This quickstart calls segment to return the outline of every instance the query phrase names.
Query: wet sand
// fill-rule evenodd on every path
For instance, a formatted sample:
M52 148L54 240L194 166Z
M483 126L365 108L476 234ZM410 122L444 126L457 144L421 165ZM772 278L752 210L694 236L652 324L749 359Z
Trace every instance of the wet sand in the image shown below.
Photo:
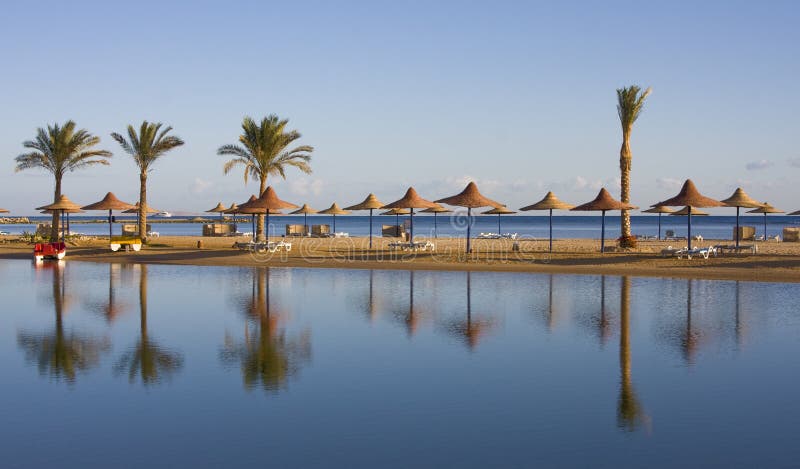
M473 240L471 254L465 254L465 239L447 239L429 240L436 244L436 251L410 252L389 250L388 245L393 239L374 238L372 251L368 246L368 239L361 237L333 239L303 238L286 239L293 244L291 252L253 253L232 248L235 238L208 238L193 236L170 236L153 240L139 252L110 252L104 239L87 239L69 244L67 260L74 261L223 266L249 266L262 265L280 267L380 269L459 270L622 275L784 282L800 282L800 243L756 242L758 253L687 259L664 258L659 253L668 246L685 247L686 241L644 241L635 249L622 252L599 253L600 240L576 239L554 241L554 254L548 254L548 240L519 240L519 252L512 249L514 242L510 240ZM12 241L14 237L4 237L0 246L0 259L31 259L32 245ZM721 240L706 240L692 243L697 247L733 243ZM202 241L202 249L197 247L197 241Z

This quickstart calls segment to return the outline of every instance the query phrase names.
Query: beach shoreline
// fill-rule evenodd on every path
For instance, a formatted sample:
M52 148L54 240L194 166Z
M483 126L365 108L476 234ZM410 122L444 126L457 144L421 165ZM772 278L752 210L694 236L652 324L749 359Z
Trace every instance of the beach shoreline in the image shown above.
M233 243L244 239L185 236L170 236L154 240L139 252L111 252L102 237L69 243L67 260L84 262L213 266L254 266L314 268L515 272L590 275L620 275L795 283L800 283L800 243L758 243L759 254L686 259L665 258L660 256L660 250L670 245L676 247L682 242L670 241L653 241L641 244L637 250L599 254L599 240L579 239L555 241L553 255L547 253L547 241L520 241L518 251L514 251L512 240L474 240L474 253L464 254L464 239L435 239L436 251L416 252L392 251L387 248L392 239L374 238L374 250L368 249L368 239L359 237L334 239L304 238L286 239L293 244L291 252L280 251L260 254L233 249ZM0 259L31 259L31 245L5 240L0 246ZM705 240L703 246L730 242Z

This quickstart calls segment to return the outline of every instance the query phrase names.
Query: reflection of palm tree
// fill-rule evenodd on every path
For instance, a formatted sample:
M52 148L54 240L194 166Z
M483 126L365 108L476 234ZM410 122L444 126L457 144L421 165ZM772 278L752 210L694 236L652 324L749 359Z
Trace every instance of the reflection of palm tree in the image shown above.
M605 344L610 334L611 322L606 313L605 298L605 277L604 274L601 278L601 302L600 315L597 321L598 334L602 345Z
M139 375L144 385L158 384L163 378L167 378L182 368L183 364L182 354L164 349L149 337L147 326L147 265L143 264L140 266L139 293L140 315L140 338L136 346L124 354L114 367L116 372L122 372L127 369L130 382L134 383Z
M286 386L287 379L298 371L301 365L310 360L311 355L310 334L304 333L295 339L287 338L285 332L278 327L278 317L270 313L269 300L269 268L255 268L253 297L247 304L247 314L256 317L259 325L259 333L252 338L246 325L244 342L236 344L231 337L226 335L224 347L221 352L222 361L228 363L239 362L241 367L245 387L250 390L260 384L266 391L277 391Z
M70 383L74 382L78 373L87 371L98 364L101 353L107 351L110 347L109 340L82 336L72 331L68 333L64 331L63 319L65 303L65 291L62 268L64 264L55 264L53 270L52 297L55 314L55 331L51 334L35 334L18 332L18 345L25 351L26 359L37 363L40 374L47 374L59 381L63 379Z
M459 320L451 323L448 327L450 333L463 339L468 347L472 350L476 348L480 339L488 330L492 326L492 322L488 320L473 320L471 309L471 272L467 270L467 298L466 321Z
M617 426L621 429L632 431L636 430L639 424L647 421L647 417L644 413L635 393L632 383L631 374L630 328L630 279L622 276L622 283L620 293L620 365L621 381L617 409Z

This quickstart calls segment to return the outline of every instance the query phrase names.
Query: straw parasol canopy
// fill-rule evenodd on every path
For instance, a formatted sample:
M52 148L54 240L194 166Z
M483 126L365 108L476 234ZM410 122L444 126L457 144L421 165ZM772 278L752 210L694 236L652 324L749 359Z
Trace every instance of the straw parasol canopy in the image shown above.
M736 207L736 226L735 243L738 248L740 239L739 231L739 220L740 208L755 208L760 207L761 203L753 199L740 188L737 188L731 196L727 199L722 200L721 202L730 207Z
M691 222L691 217L692 213L691 208L698 207L702 208L711 207L720 207L726 205L719 201L702 195L691 180L687 178L681 190L676 196L653 205L653 207L658 206L689 206L687 221L687 235L688 249L692 249Z
M386 209L399 208L405 208L410 209L410 235L409 240L413 242L413 221L414 209L423 209L432 208L436 206L434 202L421 198L413 187L409 187L406 193L401 199L386 205L380 208Z
M766 202L757 208L753 210L750 210L746 213L764 213L764 240L767 241L767 214L772 213L785 213L785 212L770 205L770 204Z
M552 214L553 210L569 210L573 208L573 205L563 202L554 195L552 191L549 191L542 200L531 205L521 208L520 211L543 210L549 210L549 249L551 253L553 248L552 223Z
M10 213L9 210L0 208L0 213Z
M421 210L421 213L433 213L434 217L434 238L438 239L438 234L437 215L440 213L449 213L453 211L440 205L436 203L436 206L427 209Z
M397 216L402 215L406 215L410 214L410 210L408 209L400 209L396 208L394 209L390 209L379 214L382 215L393 215Z
M293 215L300 214L304 214L304 222L305 234L308 234L308 229L307 218L308 214L315 214L319 212L313 209L307 204L303 204L299 209L289 213Z
M605 188L601 188L596 198L591 201L572 208L571 211L601 211L601 253L604 253L604 233L605 223L604 219L606 211L613 210L631 210L639 208L637 207L614 199Z
M40 213L45 214L51 214L55 212L59 212L69 214L80 213L84 213L84 211L78 208L78 209L57 210L51 209L41 210Z
M346 210L360 211L361 210L369 210L369 247L371 250L372 246L373 231L372 222L373 210L379 209L385 205L372 193L370 193L365 200L358 204L347 207L346 206Z
M266 239L269 239L268 233L269 225L269 215L277 213L278 210L300 208L296 205L279 198L272 187L268 186L261 195L260 197L255 200L247 202L239 206L239 213L256 214L266 214Z
M108 210L109 236L110 240L113 234L112 213L113 210L128 210L133 208L135 206L121 201L111 192L108 192L103 199L95 203L82 207L83 210Z
M336 233L336 215L345 215L350 213L349 211L342 209L335 201L329 208L322 210L318 212L319 214L332 215L333 217L333 232Z
M437 200L436 203L442 203L455 206L467 207L468 211L467 238L467 243L466 251L470 252L471 209L489 206L497 208L504 205L482 195L474 182L470 182L461 193L452 196Z
M658 235L657 239L660 240L661 238L661 215L665 213L668 214L675 212L671 208L664 206L657 206L641 211L644 213L658 213Z
M482 213L484 214L493 215L497 214L498 218L498 234L501 234L501 215L506 214L513 214L518 212L509 209L504 206L500 207L495 207Z
M57 200L56 202L43 206L35 208L38 210L53 211L57 211L62 214L71 212L72 211L81 211L80 206L69 200L67 196L62 194ZM64 224L61 225L62 237L62 243L65 238L65 228Z
M219 202L215 207L209 210L205 211L207 213L219 213L220 217L220 219L222 219L224 212L228 209L221 203L223 202Z
M128 209L129 210L125 210L121 213L131 214L135 214L138 213L140 204L137 202L134 204L134 208ZM145 210L147 214L153 214L158 213L161 211L159 210L154 208L149 205L150 204L145 204Z
M230 207L226 209L223 213L230 214L235 214L239 213L239 207L236 203L232 203Z
M709 213L701 211L694 207L687 206L675 211L668 214L671 216L686 216L691 212L691 216L708 216Z

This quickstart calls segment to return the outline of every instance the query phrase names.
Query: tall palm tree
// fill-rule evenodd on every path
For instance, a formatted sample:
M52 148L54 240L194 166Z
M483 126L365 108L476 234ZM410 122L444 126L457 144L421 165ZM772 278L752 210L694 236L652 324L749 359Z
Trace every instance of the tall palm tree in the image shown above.
M184 144L182 138L172 135L167 135L173 128L168 126L162 130L162 123L151 123L145 120L141 124L138 134L132 125L127 126L128 139L116 132L110 135L118 142L125 152L132 156L140 171L140 192L138 218L139 222L139 238L145 242L147 230L146 226L147 207L146 203L147 193L147 178L152 166L158 159L171 150Z
M278 175L285 179L286 166L292 166L307 174L312 172L309 164L314 147L303 144L288 150L289 145L301 138L301 134L295 130L285 130L289 119L282 119L273 114L263 118L259 124L249 117L245 117L242 124L243 133L239 137L239 145L235 144L223 145L217 151L217 155L230 155L235 157L224 164L223 170L226 175L237 166L244 166L244 181L248 182L249 177L258 178L260 183L259 194L263 193L267 186L267 178L271 175ZM259 215L256 236L260 239L264 232L264 215Z
M92 148L100 143L100 138L91 134L85 129L76 130L76 124L71 119L62 126L58 124L48 125L46 129L38 127L36 139L23 142L23 146L33 151L21 154L15 158L17 172L27 169L38 168L44 169L52 173L55 179L54 202L61 196L63 176L68 172L99 164L108 165L108 159L112 156L112 152ZM52 213L51 240L55 242L58 238L60 214L57 210Z
M617 109L622 128L623 140L620 152L621 190L621 202L630 203L630 174L632 159L632 155L630 147L630 139L634 123L638 118L644 106L645 100L653 90L649 87L643 91L636 84L629 87L617 89L618 104ZM631 230L630 213L624 209L621 213L621 231L623 247L627 247L631 238Z

